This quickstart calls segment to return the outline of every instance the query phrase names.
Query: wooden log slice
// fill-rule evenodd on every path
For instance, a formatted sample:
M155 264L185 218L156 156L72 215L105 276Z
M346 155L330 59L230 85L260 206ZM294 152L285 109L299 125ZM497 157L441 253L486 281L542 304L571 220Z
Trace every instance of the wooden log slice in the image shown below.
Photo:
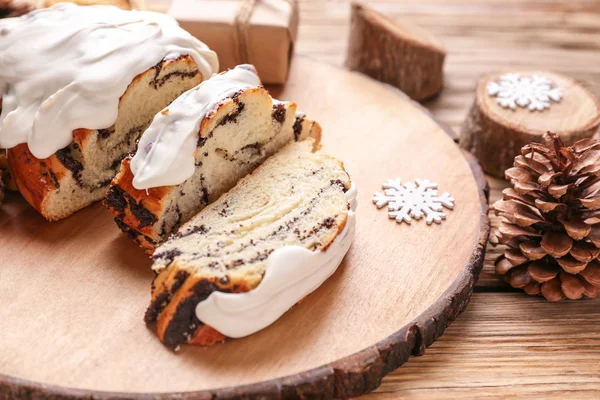
M444 47L427 31L407 20L392 20L369 7L353 2L351 16L351 25L346 64L348 68L364 73L375 79L392 85L400 89L413 99L420 101L436 95L443 87L443 65L446 53Z
M420 355L466 307L481 268L489 231L485 179L473 156L466 157L438 123L416 103L365 76L296 57L287 86L272 93L280 99L294 99L306 113L323 125L323 151L342 158L358 188L357 234L351 248L337 272L319 288L272 325L254 335L206 348L185 345L177 354L161 345L154 332L141 320L149 301L152 278L148 256L117 229L109 212L100 205L91 206L60 222L48 223L14 193L9 193L0 210L0 304L0 398L121 399L308 398L353 397L375 389L384 376L401 365L412 355ZM372 204L372 196L389 177L410 180L423 177L439 183L439 189L452 193L456 204L442 224L427 226L424 220L401 226Z
M516 104L504 107L497 101L501 97L488 94L488 85L493 82L498 83L507 72L491 74L480 79L477 85L475 100L463 125L460 140L461 147L473 153L478 159L485 172L499 178L504 178L504 171L513 166L514 157L520 154L521 147L532 142L543 142L542 137L548 130L557 133L568 145L582 138L592 136L597 132L600 125L600 103L597 98L579 83L564 75L549 72L521 70L509 72L527 78L537 75L547 77L551 82L551 89L559 88L562 98L558 101L548 99L546 108L542 110L529 110L529 105L523 106Z

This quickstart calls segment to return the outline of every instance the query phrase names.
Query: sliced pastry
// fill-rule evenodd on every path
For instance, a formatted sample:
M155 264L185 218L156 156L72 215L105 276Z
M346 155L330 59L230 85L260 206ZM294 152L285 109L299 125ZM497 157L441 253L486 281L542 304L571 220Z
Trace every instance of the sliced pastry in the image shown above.
M182 226L174 236L157 248L153 256L153 268L157 275L152 286L152 300L145 317L147 323L156 322L159 339L172 348L184 343L209 345L229 337L241 337L249 335L268 326L295 304L318 287L337 269L348 249L354 236L355 222L356 191L341 161L329 156L313 152L314 144L311 138L288 146L266 161L251 174L239 181L237 185Z
M115 216L115 221L122 230L149 252L163 242L185 222L236 184L237 181L252 171L266 159L290 142L313 137L317 146L320 136L320 125L297 114L295 103L275 101L262 86L254 68L248 64L214 76L183 94L156 116L141 138L135 155L125 158L104 202Z
M8 159L13 177L23 197L48 220L58 220L104 197L122 159L136 147L136 141L155 115L183 92L195 86L218 70L218 62L215 53L178 26L175 20L165 14L137 11L127 11L105 6L84 7L63 3L49 8L35 11L21 18L11 18L0 21L0 49L0 96L2 103L0 118L0 148L9 148Z

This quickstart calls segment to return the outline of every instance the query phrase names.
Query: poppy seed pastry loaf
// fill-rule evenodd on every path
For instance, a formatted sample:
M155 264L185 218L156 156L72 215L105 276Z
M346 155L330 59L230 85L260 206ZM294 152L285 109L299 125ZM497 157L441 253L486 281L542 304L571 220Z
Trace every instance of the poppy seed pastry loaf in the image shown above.
M137 141L156 113L185 91L195 86L219 69L216 54L177 25L176 21L163 14L138 11L125 11L114 7L100 6L83 7L62 3L49 8L37 10L24 17L0 20L0 49L0 95L3 101L0 117L0 147L8 148L8 160L12 176L24 198L48 220L58 220L104 197L122 159L135 148Z
M243 65L214 76L182 95L156 116L147 131L143 133L136 155L125 158L104 203L113 212L117 225L131 238L151 253L157 244L163 242L185 222L232 187L267 158L290 142L313 136L319 142L320 128L318 124L296 113L296 103L275 101L262 86L254 68L249 65Z
M73 142L46 159L38 159L31 153L26 144L19 145L9 150L9 163L15 180L24 198L48 220L57 220L68 216L80 209L105 197L111 181L118 169L121 161L134 148L139 137L150 122L155 113L167 105L181 93L200 82L202 78L191 57L184 57L171 61L163 61L144 73L135 78L119 102L119 117L112 127L100 130L78 129L73 132ZM151 82L160 82L155 87Z
M153 256L153 268L157 275L152 286L152 300L145 317L147 323L157 322L158 337L168 346L175 347L183 343L207 345L223 340L225 336L198 319L195 312L197 305L214 292L239 293L254 291L262 281L272 254L290 246L295 246L308 253L326 253L340 233L345 232L347 244L340 252L336 247L335 265L324 280L337 268L353 237L354 216L347 193L351 186L351 182L342 162L330 156L313 153L313 139L308 140L290 144L266 161L251 174L240 180L236 186L207 207L180 228L176 235L157 248ZM320 285L321 280L306 293L293 301L292 305ZM291 273L286 273L287 281L282 287L290 285ZM271 265L275 270L285 265ZM273 301L269 307L278 308Z

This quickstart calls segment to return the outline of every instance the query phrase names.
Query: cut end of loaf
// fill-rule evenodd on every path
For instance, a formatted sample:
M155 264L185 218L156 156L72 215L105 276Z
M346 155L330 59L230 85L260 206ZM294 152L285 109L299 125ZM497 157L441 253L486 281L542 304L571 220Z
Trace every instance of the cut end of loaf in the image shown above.
M353 3L352 9L350 34L346 60L346 64L349 69L358 71L380 81L393 85L401 90L414 100L423 101L436 95L443 89L443 65L446 53L445 49L435 38L431 33L407 20L397 21L390 18L365 5Z
M305 140L288 146L265 162L250 175L244 178L233 188L181 227L177 234L155 250L153 268L158 274L152 286L152 300L146 316L146 323L157 322L157 335L168 346L175 347L183 343L210 343L220 337L198 320L195 314L195 306L215 291L239 293L254 289L262 280L270 253L286 246L301 246L313 251L324 251L344 228L348 215L349 205L345 193L350 187L350 179L341 162L329 156L312 153L314 140Z
M433 50L445 54L447 51L444 45L430 32L420 26L405 18L392 18L382 13L367 5L354 2L352 5L352 13L356 13L361 15L365 18L369 18L374 24L381 23L383 27L396 35L405 39L405 40L414 42L422 46L429 47Z
M126 158L113 182L105 203L113 213L123 231L151 253L157 244L162 243L186 221L236 184L238 180L251 172L265 160L290 142L312 137L316 149L320 144L321 130L319 124L303 116L296 116L296 104L291 102L281 102L273 100L265 88L257 87L243 90L225 98L202 119L195 152L195 170L192 176L180 184L139 190L133 186L134 175L131 169L131 157Z
M118 119L113 127L98 130L78 129L73 132L74 142L45 159L38 159L32 155L26 144L19 145L9 150L8 162L16 185L23 196L42 216L51 221L55 221L64 218L104 197L121 161L136 145L136 141L156 113L167 105L180 94L198 84L203 79L191 56L182 56L174 60L164 60L140 75L136 76L120 99Z

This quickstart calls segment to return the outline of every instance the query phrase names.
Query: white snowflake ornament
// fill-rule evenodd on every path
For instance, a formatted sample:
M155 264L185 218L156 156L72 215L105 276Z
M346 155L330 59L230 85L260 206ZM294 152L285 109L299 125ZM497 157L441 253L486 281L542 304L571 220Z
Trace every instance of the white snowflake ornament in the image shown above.
M376 192L373 197L373 202L379 209L387 204L389 218L394 219L399 223L405 222L410 225L413 217L418 220L425 216L427 225L434 223L440 224L447 216L442 212L444 207L448 209L453 209L454 205L454 200L448 192L438 195L437 184L427 180L416 179L415 182L408 182L403 185L401 179L390 179L382 185L384 193Z
M499 77L499 82L494 81L487 84L487 91L489 95L495 97L498 104L505 108L510 108L514 110L517 106L525 108L526 107L531 111L543 111L551 107L551 101L558 102L562 99L562 92L560 88L554 86L553 81L542 75L534 74L530 77L523 77L519 74L512 74L508 73Z

